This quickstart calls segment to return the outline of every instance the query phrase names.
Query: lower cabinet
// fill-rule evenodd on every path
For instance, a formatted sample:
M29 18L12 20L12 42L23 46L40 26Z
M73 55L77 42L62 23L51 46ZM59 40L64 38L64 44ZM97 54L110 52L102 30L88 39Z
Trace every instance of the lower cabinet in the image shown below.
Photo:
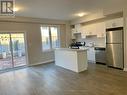
M92 47L88 49L87 53L88 61L94 63L95 63L95 52L94 47Z

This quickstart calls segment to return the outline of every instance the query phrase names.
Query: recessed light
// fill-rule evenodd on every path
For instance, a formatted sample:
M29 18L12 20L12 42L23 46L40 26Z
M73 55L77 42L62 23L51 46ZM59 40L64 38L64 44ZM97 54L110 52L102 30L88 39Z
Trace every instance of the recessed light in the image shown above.
M82 17L88 14L83 12L82 13L78 13L77 16Z

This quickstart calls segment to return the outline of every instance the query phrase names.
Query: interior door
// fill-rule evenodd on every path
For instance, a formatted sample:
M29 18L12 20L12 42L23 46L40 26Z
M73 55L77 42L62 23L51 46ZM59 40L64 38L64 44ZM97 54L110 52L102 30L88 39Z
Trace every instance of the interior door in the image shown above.
M12 58L11 47L11 43L10 34L0 34L0 70L11 68L13 67L12 61L13 62Z

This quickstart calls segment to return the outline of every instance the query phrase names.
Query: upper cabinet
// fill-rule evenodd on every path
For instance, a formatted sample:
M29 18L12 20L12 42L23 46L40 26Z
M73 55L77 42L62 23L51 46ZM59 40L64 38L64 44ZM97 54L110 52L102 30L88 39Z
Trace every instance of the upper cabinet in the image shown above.
M82 33L82 38L86 38L86 36L95 35L98 37L105 37L105 23L104 22L101 22L92 24L86 25L85 24L82 28L82 32L81 35Z
M123 27L123 17L121 17L112 19L111 18L109 19L110 18L105 18L104 21L100 21L96 22L96 20L94 24L94 22L90 23L86 22L88 23L83 23L74 25L73 29L72 30L72 39L76 38L77 35L81 35L81 38L85 38L89 36L89 37L94 35L98 37L105 37L106 33L106 28L122 27Z
M118 4L116 8L116 6L110 6L103 9L103 15L106 16L113 14L119 13L123 12L123 10Z
M123 18L115 18L117 19L108 20L105 22L106 26L106 28L110 28L119 27L123 27Z
M80 28L82 28L81 24L76 24L75 27L75 33L81 33L82 29Z
M74 25L74 26L71 30L72 35L72 39L76 39L76 35L79 34L81 34L81 30L82 32L81 28L82 28L80 24L78 24Z
M76 39L75 35L73 34L76 32L75 28L72 28L71 31L72 36L71 37L72 39Z
M105 37L105 28L106 30L105 26L105 22L98 22L100 23L88 24L89 25L76 24L74 28L73 27L71 31L72 33L72 39L75 39L76 37L76 35L80 34L82 38L85 38L89 36L94 35L98 37Z
M97 37L105 37L106 35L106 33L105 22L101 22L96 24L96 29Z

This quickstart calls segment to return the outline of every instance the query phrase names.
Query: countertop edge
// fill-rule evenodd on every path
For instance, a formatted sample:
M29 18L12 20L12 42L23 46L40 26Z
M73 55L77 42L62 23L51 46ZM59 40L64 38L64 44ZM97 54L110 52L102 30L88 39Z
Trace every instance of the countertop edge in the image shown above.
M75 52L87 51L89 49L76 49L64 48L57 48L54 50L58 50L67 51L77 51Z

